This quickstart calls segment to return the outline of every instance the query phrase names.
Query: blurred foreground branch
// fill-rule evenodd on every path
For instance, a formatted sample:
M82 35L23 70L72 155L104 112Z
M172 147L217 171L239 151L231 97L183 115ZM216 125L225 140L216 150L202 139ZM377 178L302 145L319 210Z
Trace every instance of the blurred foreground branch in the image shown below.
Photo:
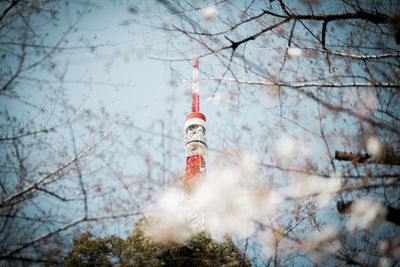
M357 153L347 152L335 151L335 158L336 160L345 161L350 161L354 163L378 164L396 165L400 165L400 158L392 153L381 153L378 155L371 155L367 153L363 154L364 153Z

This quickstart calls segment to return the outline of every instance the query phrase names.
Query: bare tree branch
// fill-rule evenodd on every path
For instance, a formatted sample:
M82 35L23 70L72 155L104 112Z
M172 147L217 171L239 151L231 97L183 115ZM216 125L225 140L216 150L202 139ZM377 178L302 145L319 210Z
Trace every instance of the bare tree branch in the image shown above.
M9 141L19 139L26 136L35 135L41 133L45 133L54 132L55 130L56 129L67 124L69 122L65 122L65 123L60 124L50 127L34 131L29 131L12 136L4 137L0 137L0 142L5 141Z
M6 7L0 15L0 23L6 15L19 1L20 0L12 0Z
M100 140L88 147L83 151L78 154L73 158L55 170L45 175L34 182L34 183L20 191L16 193L11 196L7 197L1 201L0 206L1 207L12 205L15 200L21 197L25 194L38 187L43 182L52 176L63 170L68 167L76 161L93 151L111 132L109 132L105 134L104 135Z
M37 237L25 243L10 251L6 252L2 255L0 255L0 259L8 259L13 255L30 246L55 234L66 230L76 225L84 222L97 221L107 219L112 219L124 217L128 217L138 215L136 212L131 212L129 213L124 213L120 214L112 215L97 217L86 217L86 216L70 222L58 228L47 233Z

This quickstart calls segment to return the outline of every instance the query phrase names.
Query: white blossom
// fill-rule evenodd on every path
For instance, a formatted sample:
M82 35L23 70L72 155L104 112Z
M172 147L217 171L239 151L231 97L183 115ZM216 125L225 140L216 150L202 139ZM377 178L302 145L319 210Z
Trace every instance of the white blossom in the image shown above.
M379 261L378 266L381 267L388 267L390 266L390 262L388 258L384 257L380 258Z
M377 97L371 91L367 91L365 92L364 92L361 98L366 108L370 110L375 110L377 107L379 102L378 101Z
M335 227L328 227L324 229L323 230L323 231L317 233L315 237L305 244L305 249L307 250L311 250L317 253L319 257L324 257L329 255L330 254L334 253L341 248L341 244L339 240L339 229Z
M181 243L190 238L191 233L190 232L186 225L185 217L180 212L180 207L182 207L181 188L170 188L162 192L154 209L153 213L157 219L153 221L149 222L149 224L145 230L146 235L150 237L154 241L158 243L181 242Z
M385 219L387 212L386 207L380 202L376 200L369 198L363 198L356 201L352 204L351 209L352 210L351 217L347 225L348 231L354 231L363 229L367 229L378 225Z
M279 139L276 144L275 149L279 156L282 157L286 158L287 157L294 152L296 143L294 139L290 137L286 136Z
M317 198L317 204L321 207L327 204L331 200L333 196L341 187L341 182L340 175L336 175L329 178L325 178L317 176L301 176L292 186L292 193L295 197L299 197L316 196Z
M225 234L235 234L241 237L247 237L254 233L255 229L254 220L261 220L271 213L275 212L284 199L280 193L269 190L268 185L258 183L256 178L259 164L259 159L250 153L244 153L240 158L237 165L231 168L223 168L204 178L195 187L188 200L182 201L182 191L178 188L167 189L158 199L155 214L159 219L158 223L150 228L149 232L150 237L163 240L170 238L175 242L179 242L185 240L188 236L186 230L184 221L197 214L201 214L204 219L204 226L210 233L222 236ZM169 233L161 238L155 235L162 230Z
M375 155L380 153L381 149L381 144L377 138L375 137L369 137L367 141L367 148L369 152Z
M214 5L210 5L204 8L203 9L203 15L206 21L210 21L214 19L217 16L218 12L217 7Z
M300 57L302 54L302 50L300 48L290 47L292 48L288 48L287 53L290 57Z
M207 101L213 104L219 104L221 102L222 98L222 94L218 93L215 94L207 98Z

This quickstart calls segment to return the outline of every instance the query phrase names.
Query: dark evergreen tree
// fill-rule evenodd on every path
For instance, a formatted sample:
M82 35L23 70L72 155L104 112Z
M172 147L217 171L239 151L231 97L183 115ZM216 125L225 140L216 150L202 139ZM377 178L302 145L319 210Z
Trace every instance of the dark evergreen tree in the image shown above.
M90 232L86 232L73 241L73 247L71 252L64 258L64 266L112 266L116 265L121 266L250 266L249 260L245 258L230 238L226 237L224 241L220 242L215 241L208 233L204 231L196 233L190 240L183 244L174 243L164 244L159 244L155 243L145 235L144 230L145 220L139 220L131 234L125 239L113 235L102 238L94 238ZM57 261L49 259L48 265L55 265Z

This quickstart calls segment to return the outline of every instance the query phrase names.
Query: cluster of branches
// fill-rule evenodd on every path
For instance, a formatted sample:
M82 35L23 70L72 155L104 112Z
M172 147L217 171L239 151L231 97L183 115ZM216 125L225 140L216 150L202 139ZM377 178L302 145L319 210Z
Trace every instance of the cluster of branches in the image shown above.
M336 196L338 212L346 215L352 203L363 197L376 199L387 207L387 220L398 225L400 175L399 170L400 115L399 111L400 63L400 10L397 1L336 1L328 3L320 1L277 1L257 2L220 1L206 5L198 5L176 1L160 1L168 12L178 18L173 25L159 24L161 28L180 38L196 43L201 48L203 61L209 60L212 71L203 70L204 79L217 82L212 94L233 95L239 100L231 105L239 105L240 101L262 95L259 91L274 98L275 102L265 113L277 118L276 128L258 132L247 125L243 125L251 137L250 143L266 144L266 148L261 148L260 157L266 159L263 164L266 180L278 187L304 176L333 177L341 177L341 187ZM313 201L303 199L292 207L279 223L282 229L276 240L276 253L271 256L270 261L276 264L288 264L288 258L284 249L279 250L279 243L283 240L298 240L299 233L307 231L319 233L326 220L319 219L320 209L315 206ZM382 237L378 231L371 230L363 245L343 238L341 242L341 249L333 253L334 259L353 264L368 265L382 257L388 257L390 263L394 265L399 261L399 254L386 254L375 250L371 245L378 240L397 243L388 236ZM311 139L308 145L314 147L313 152L307 154L302 151L296 154L291 150L286 161L279 152L285 146L272 150L267 148L275 144L264 140L281 138L283 131L292 136L296 143ZM354 251L362 251L370 256L362 259L354 255ZM224 88L231 88L234 84L236 92ZM228 142L225 136L222 143ZM304 219L310 223L305 226ZM277 157L269 155L275 152Z
M89 1L78 3L50 0L41 1L17 0L0 2L0 100L2 104L0 115L0 260L3 264L20 264L32 262L46 262L45 255L48 249L57 246L66 247L72 240L65 237L93 224L98 228L112 221L129 221L140 214L140 209L134 199L128 202L128 196L133 194L126 184L127 174L115 170L121 162L115 153L123 157L122 153L109 148L105 154L104 148L117 141L119 128L112 122L122 120L112 117L107 112L95 113L67 100L65 89L68 82L65 77L69 66L56 59L65 52L80 53L101 47L85 45L68 46L71 33L76 32L79 22L96 4ZM70 9L74 11L67 22L63 13ZM78 86L91 86L83 80L75 81ZM123 127L128 128L129 119Z

